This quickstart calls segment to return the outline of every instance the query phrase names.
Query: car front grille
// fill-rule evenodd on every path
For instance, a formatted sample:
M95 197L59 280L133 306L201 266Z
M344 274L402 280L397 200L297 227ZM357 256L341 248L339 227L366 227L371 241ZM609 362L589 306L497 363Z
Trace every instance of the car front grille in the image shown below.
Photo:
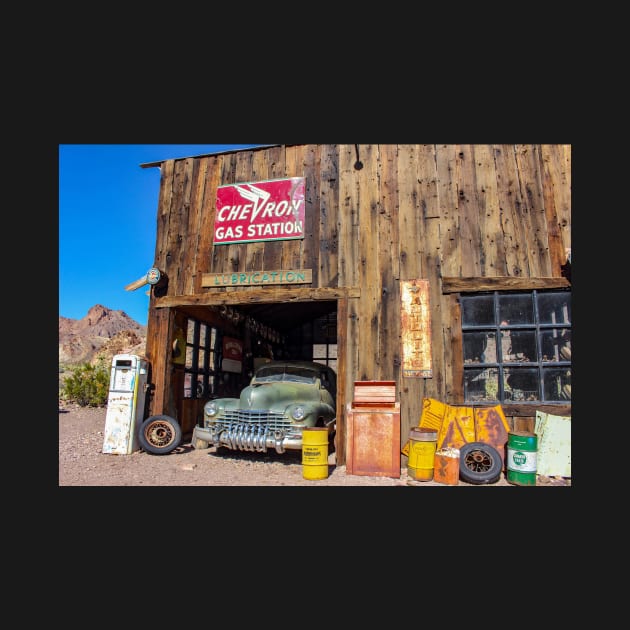
M212 433L212 443L217 447L223 446L232 449L248 451L265 452L270 447L282 454L285 450L285 439L290 435L295 435L295 429L291 431L291 423L281 414L269 412L265 410L241 410L228 412L209 426Z
M257 427L271 431L288 429L292 423L281 413L276 413L265 410L235 410L224 412L223 416L216 420L216 424L228 427L235 424L245 424L253 428Z

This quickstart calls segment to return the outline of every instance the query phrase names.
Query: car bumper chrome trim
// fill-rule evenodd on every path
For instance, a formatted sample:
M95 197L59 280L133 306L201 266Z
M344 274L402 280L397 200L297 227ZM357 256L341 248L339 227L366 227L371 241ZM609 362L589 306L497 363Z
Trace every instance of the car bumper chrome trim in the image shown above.
M288 435L279 430L264 429L258 425L250 427L241 423L225 427L224 425L215 427L204 427L196 426L193 431L192 441L203 440L216 447L226 447L233 450L260 452L266 452L272 447L277 453L281 454L288 450L300 450L302 446L302 436L294 434Z

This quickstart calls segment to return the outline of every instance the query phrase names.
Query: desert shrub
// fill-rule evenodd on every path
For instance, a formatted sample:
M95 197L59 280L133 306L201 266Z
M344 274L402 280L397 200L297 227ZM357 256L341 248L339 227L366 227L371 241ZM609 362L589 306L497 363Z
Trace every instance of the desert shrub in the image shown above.
M91 365L86 363L70 370L71 374L65 378L63 390L62 394L64 399L82 406L98 407L107 405L110 374L103 361L99 361L96 365Z

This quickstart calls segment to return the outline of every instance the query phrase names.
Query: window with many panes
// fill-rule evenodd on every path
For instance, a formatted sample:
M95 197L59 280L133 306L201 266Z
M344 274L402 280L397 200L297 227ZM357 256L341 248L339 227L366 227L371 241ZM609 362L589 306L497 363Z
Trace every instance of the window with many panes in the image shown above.
M464 365L464 397L466 402L532 403L571 403L571 291L556 290L534 291L498 292L462 295L460 299L462 318Z
M335 372L337 372L337 313L335 311L317 319L313 323L313 330L312 337L313 341L312 352L312 361L332 367Z
M216 383L216 367L215 362L216 358L217 332L215 328L195 320L189 318L187 332L184 392L184 398L203 398L208 397L215 393Z

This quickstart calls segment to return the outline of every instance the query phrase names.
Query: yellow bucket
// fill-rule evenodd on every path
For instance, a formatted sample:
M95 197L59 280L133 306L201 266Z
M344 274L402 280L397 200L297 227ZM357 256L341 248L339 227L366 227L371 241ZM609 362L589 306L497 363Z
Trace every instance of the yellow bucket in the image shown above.
M434 473L434 456L436 451L437 437L437 430L426 428L411 428L410 435L408 462L408 475L411 479L419 481L432 481Z
M316 427L314 428L304 429L302 433L302 452L303 478L313 480L328 478L328 428Z

